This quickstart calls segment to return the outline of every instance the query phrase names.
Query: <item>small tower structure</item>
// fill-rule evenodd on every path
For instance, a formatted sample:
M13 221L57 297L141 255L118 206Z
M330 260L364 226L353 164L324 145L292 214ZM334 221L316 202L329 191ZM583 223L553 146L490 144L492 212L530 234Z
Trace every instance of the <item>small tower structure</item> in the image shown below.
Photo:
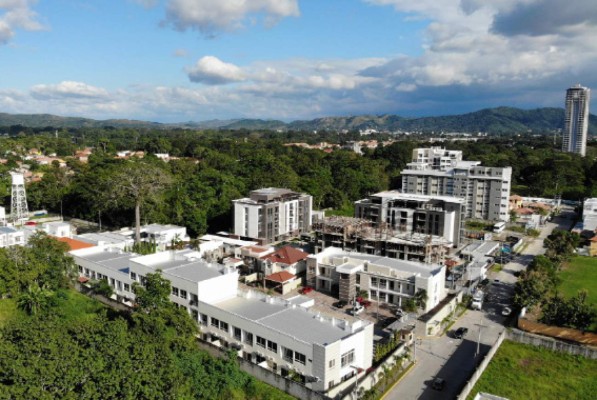
M23 173L17 172L11 172L12 180L11 203L11 215L12 219L16 225L21 225L28 217L28 208L27 204L25 186L24 177Z

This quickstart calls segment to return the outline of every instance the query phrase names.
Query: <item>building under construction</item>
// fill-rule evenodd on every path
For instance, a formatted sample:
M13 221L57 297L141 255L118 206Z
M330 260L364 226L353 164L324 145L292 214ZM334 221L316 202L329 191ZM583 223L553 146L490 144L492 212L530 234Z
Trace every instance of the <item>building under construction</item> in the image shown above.
M431 263L440 263L453 245L443 237L413 232L409 233L396 231L385 223L381 223L376 226L372 221L358 218L335 216L325 218L313 224L316 241L316 251L321 251L328 247L337 247L346 250L404 260L419 261Z

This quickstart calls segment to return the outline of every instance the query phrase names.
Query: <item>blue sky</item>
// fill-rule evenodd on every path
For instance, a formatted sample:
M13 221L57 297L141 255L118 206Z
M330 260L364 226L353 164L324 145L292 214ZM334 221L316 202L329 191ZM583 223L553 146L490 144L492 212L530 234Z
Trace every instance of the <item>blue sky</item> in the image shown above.
M0 0L0 112L21 113L45 113L96 118L129 118L167 122L235 118L309 119L321 116L394 113L405 116L441 115L467 112L502 105L530 108L549 106L562 107L565 89L576 82L595 88L597 59L597 3L592 0L577 0L574 10L562 9L560 0L502 0L496 3L479 0L190 0Z

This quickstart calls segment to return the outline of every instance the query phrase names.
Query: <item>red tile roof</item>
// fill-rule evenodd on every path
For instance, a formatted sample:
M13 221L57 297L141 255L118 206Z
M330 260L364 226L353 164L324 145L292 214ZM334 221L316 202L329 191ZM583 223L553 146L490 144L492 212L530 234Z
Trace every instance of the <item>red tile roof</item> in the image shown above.
M294 264L305 259L309 256L309 253L304 252L291 246L287 245L279 249L273 253L262 257L263 260L268 260L274 263L283 263L289 265Z
M266 276L266 280L282 283L295 279L295 275L292 274L287 271L283 271L279 272Z
M71 239L66 237L60 237L55 239L57 239L57 240L65 243L69 246L71 251L73 250L77 250L85 248L94 247L94 245L92 244L81 241L75 239Z

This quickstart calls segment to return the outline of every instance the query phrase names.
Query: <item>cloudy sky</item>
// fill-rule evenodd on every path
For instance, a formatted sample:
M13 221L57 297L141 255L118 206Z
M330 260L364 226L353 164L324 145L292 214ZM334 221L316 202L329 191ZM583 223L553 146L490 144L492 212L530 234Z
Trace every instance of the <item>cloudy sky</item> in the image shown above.
M235 118L309 119L322 116L393 113L405 116L457 114L500 105L530 108L548 106L563 107L565 88L577 83L597 89L597 0L369 0L0 0L0 113L45 113L96 118L130 118L166 122ZM593 101L592 112L597 112L597 100Z

